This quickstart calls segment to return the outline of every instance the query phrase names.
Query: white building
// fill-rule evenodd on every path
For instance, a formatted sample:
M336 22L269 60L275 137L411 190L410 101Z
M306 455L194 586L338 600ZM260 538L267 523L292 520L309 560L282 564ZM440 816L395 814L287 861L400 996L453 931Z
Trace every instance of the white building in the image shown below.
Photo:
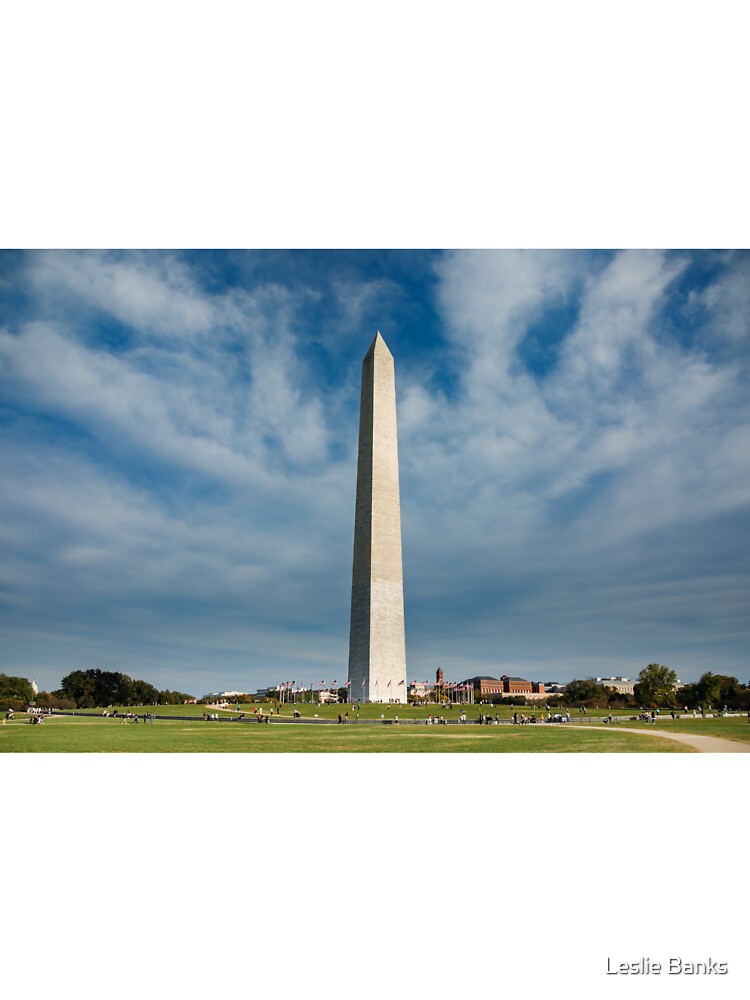
M615 676L609 677L596 677L595 682L603 686L614 689L619 694L624 694L633 695L636 681L630 679L626 677Z

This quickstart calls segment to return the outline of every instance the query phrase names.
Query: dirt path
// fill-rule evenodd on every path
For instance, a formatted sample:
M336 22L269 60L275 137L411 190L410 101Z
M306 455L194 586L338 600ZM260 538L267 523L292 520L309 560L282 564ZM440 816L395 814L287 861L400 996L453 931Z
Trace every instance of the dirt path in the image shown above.
M649 729L635 729L618 725L610 726L590 726L574 726L570 728L587 729L592 728L609 730L614 729L619 732L625 732L674 740L687 745L699 752L706 753L750 753L750 743L744 743L717 737L658 731L656 727Z

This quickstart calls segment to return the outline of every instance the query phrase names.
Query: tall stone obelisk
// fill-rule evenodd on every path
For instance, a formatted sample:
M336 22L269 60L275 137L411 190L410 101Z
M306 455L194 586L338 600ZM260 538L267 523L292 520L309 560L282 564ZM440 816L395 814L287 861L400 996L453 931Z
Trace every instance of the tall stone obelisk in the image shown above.
M379 331L363 360L355 519L349 661L350 698L354 701L403 702L407 701L403 585L394 360Z

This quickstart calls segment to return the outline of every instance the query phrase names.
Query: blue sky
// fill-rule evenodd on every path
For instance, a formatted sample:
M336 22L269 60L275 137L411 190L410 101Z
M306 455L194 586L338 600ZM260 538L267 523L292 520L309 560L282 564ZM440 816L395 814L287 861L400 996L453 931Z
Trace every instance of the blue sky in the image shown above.
M750 526L750 253L713 251L73 252L0 252L0 399L2 480L0 484L0 671L27 675L49 690L71 669L97 666L200 695L216 688L252 689L277 680L342 680L346 675L360 364L378 328L396 361L409 678L426 679L441 665L449 678L509 672L544 680L615 673L633 676L649 661L667 662L687 682L709 668L747 680Z

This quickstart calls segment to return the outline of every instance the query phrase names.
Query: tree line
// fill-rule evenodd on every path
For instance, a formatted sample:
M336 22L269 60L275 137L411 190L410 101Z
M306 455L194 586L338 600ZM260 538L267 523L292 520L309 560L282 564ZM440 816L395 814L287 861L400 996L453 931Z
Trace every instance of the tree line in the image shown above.
M677 687L678 678L675 671L664 665L653 663L641 670L632 695L628 695L590 679L582 680L576 679L567 684L563 700L566 704L596 707L637 705L646 708L730 709L744 711L750 709L750 687L732 676L705 672L696 682Z
M6 711L11 708L15 710L23 708L36 697L29 679L4 674L0 674L0 710Z
M73 671L63 678L61 684L61 693L63 697L73 699L77 708L91 708L118 705L181 704L187 700L192 700L192 696L178 691L160 690L145 680L132 678L128 675L120 672L95 669Z
M94 708L112 705L180 704L193 699L191 695L176 691L158 689L147 681L132 678L124 673L97 669L74 670L63 678L59 690L35 694L31 683L25 678L0 674L0 709L12 708L17 709L33 703L43 707L63 708Z

